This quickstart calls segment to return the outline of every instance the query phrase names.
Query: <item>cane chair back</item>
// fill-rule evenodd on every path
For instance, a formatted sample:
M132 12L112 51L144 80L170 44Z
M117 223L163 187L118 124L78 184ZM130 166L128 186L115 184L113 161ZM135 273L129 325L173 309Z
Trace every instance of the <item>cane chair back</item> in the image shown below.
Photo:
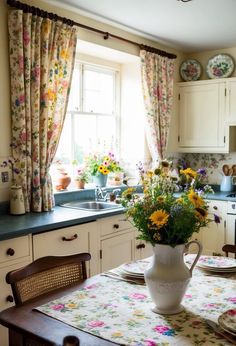
M236 245L226 244L222 247L222 251L224 251L224 253L225 251L227 258L229 253L234 253L235 260L236 258Z
M7 283L11 284L13 294L16 305L20 305L32 299L60 288L68 286L84 280L87 278L86 266L85 262L91 259L91 255L88 253L83 253L67 256L49 256L40 258L22 268L9 272L6 277Z

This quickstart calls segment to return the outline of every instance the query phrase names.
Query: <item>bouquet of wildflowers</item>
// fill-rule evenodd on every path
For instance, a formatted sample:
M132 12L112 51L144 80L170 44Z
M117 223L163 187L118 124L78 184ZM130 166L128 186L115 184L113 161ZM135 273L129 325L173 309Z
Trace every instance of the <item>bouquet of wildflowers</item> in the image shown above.
M86 182L84 183L88 183L90 174L89 176L88 168L86 166L82 165L77 168L77 175L75 176L75 180L80 180Z
M210 187L200 191L195 189L195 183L199 174L190 168L181 172L185 176L187 183L185 190L180 193L179 178L171 175L170 167L171 163L167 161L162 161L156 169L148 171L142 174L142 179L144 196L142 197L135 193L135 189L129 187L122 195L122 205L127 208L127 213L132 222L139 232L139 238L151 243L154 247L155 244L164 244L174 246L188 242L194 232L199 232L200 228L206 226L212 221L208 216L208 206L204 198L210 190ZM219 222L219 217L215 214L215 222Z
M92 176L94 176L98 174L99 173L106 175L110 172L117 172L122 170L120 166L119 167L119 163L115 158L114 154L110 151L107 155L99 154L93 154L86 157L85 161L89 171Z

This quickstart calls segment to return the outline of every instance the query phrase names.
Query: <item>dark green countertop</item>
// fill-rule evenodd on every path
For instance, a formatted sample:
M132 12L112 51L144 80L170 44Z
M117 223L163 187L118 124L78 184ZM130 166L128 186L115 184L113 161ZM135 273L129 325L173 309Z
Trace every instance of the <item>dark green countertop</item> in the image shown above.
M10 239L13 238L29 234L33 234L71 226L75 225L89 222L97 220L97 219L124 213L124 208L115 209L104 211L94 212L61 207L59 206L55 206L54 210L50 212L36 213L28 213L24 215L17 216L9 215L0 215L0 240Z

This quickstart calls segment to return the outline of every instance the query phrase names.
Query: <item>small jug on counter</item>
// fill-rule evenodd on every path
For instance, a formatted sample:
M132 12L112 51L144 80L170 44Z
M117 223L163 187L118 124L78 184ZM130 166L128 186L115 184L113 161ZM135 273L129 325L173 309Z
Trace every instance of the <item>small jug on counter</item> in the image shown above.
M222 177L222 181L220 187L220 191L225 192L229 192L233 191L233 186L234 180L236 177L231 176L227 176L225 175Z
M10 214L15 215L21 215L25 214L25 210L24 199L22 189L22 187L17 185L13 185L12 187L11 185L10 198Z

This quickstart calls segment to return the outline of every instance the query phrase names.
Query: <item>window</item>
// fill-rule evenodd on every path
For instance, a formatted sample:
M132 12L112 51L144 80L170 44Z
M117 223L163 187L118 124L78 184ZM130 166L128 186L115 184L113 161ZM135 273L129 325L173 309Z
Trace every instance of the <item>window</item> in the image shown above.
M117 148L119 142L118 138L119 122L119 109L118 105L119 95L119 71L109 68L103 67L77 62L74 69L70 95L67 110L65 121L60 141L56 155L55 160L59 160L65 165L70 165L74 159L79 163L83 161L84 156L90 152L94 152L105 148L108 150Z

